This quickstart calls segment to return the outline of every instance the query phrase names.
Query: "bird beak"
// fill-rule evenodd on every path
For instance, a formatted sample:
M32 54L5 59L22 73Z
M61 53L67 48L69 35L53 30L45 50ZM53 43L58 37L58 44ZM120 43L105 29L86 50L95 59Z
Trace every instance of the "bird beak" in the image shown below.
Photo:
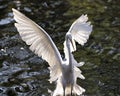
M75 50L74 46L73 41L71 38L70 41L74 50Z

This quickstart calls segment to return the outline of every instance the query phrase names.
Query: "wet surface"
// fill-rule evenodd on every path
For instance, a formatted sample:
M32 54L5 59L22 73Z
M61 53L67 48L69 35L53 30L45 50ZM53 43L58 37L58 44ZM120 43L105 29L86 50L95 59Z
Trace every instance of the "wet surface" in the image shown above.
M29 50L29 46L26 45L21 39L13 23L14 23L12 12L10 8L14 8L18 9L45 29L52 38L59 50L62 56L64 57L63 50L64 35L68 30L73 21L77 18L82 14L88 14L88 16L93 25L93 32L90 37L89 41L83 47L78 45L77 52L73 53L77 61L84 61L85 65L81 69L83 73L86 78L85 80L78 80L78 82L82 87L86 89L85 96L120 96L120 37L120 4L119 0L80 0L45 0L47 1L41 0L13 0L15 1L9 0L0 0L0 96L49 96L48 89L54 90L55 85L48 82L49 76L48 64Z

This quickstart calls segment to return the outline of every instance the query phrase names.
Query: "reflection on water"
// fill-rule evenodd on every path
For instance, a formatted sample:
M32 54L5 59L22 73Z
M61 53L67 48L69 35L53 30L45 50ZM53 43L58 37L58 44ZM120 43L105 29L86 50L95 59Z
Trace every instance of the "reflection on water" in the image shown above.
M120 64L119 60L120 58L120 46L119 39L120 35L119 31L120 21L120 11L119 13L120 7L120 2L117 0L98 0L100 1L92 0L54 0L56 1L50 0L19 0L12 1L8 0L0 0L0 13L1 11L0 20L0 77L0 96L26 96L24 95L31 96L49 96L48 89L54 90L54 84L49 84L48 80L49 76L48 64L40 58L33 54L26 45L20 38L13 24L13 21L11 9L13 7L18 9L40 25L49 33L58 47L63 57L64 56L63 51L63 46L64 36L67 31L74 20L82 14L88 14L88 16L92 22L93 26L93 32L89 40L84 47L78 46L78 51L74 53L75 57L78 61L84 61L87 63L81 68L86 79L84 80L79 80L78 82L82 87L86 89L86 96L120 96L120 70L119 72Z

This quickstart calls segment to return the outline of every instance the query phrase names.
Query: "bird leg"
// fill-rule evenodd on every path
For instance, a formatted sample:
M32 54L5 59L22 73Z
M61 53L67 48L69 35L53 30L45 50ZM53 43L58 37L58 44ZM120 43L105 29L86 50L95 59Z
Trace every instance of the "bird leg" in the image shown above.
M71 96L72 96L72 89L71 91Z
M71 85L71 96L72 96L73 85L72 87Z
M65 96L65 85L63 88L63 96Z

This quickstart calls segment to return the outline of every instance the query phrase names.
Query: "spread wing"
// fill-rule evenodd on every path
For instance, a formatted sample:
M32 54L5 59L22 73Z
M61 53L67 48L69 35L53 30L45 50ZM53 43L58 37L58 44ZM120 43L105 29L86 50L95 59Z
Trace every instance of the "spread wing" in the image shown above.
M15 25L23 41L25 41L27 45L30 45L30 50L31 50L36 54L39 56L40 56L49 63L50 67L49 70L50 68L50 78L51 76L50 80L51 82L56 80L58 78L61 71L61 66L62 60L59 52L57 48L52 40L48 34L38 25L33 21L15 9L13 7L12 11L13 10L14 19L15 19L17 23L15 23Z
M88 19L87 15L83 15L81 16L75 21L74 21L69 30L67 33L67 34L71 34L72 38L72 42L73 44L70 43L70 47L72 58L71 57L72 61L72 62L74 65L75 81L79 76L79 78L84 79L85 78L81 73L81 71L76 67L79 67L83 65L83 63L81 62L79 63L75 60L73 55L72 52L76 51L76 46L75 41L79 43L80 45L84 45L87 41L89 37L90 33L91 35L92 29L92 25L89 24L91 23L86 21L88 21ZM65 58L67 59L68 58L67 47L65 43L67 42L65 40L64 44L64 48ZM78 73L80 74L77 74Z
M83 15L81 16L75 21L74 21L69 30L68 33L70 33L72 36L74 47L73 49L71 46L71 51L75 51L76 49L75 41L79 43L80 45L84 45L87 41L89 37L89 35L90 35L92 31L92 27L91 22L88 22L88 18L87 15Z
M72 38L72 40L73 44L70 43L70 47L71 51L72 52L76 51L76 46L75 41L79 43L80 45L84 45L87 41L89 37L90 33L91 35L92 29L92 25L89 24L91 23L86 21L88 21L88 19L87 15L83 15L81 16L75 21L74 21L69 30L66 34L71 34ZM66 43L65 45L66 41L65 40L64 45L64 50L65 56L67 59L68 55L66 52L68 51L66 51L67 49L66 48Z

